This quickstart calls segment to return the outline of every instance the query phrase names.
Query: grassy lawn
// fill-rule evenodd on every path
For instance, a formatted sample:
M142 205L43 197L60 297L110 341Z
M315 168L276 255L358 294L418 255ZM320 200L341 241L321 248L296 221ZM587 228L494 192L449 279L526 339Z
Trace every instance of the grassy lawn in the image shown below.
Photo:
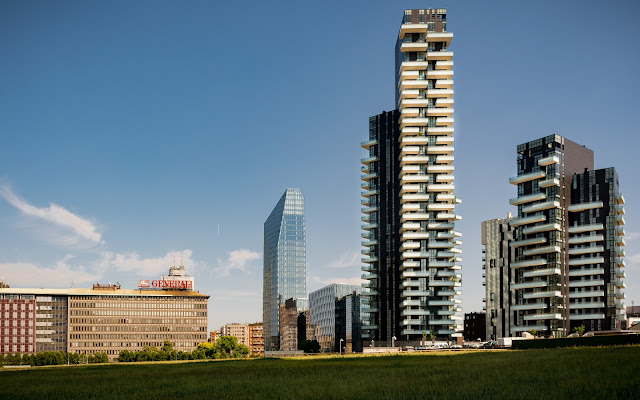
M294 399L309 398L336 399L474 399L482 398L511 399L640 399L640 346L623 347L448 353L409 355L291 359L268 359L225 361L102 365L5 370L0 372L0 398L15 399L169 399L214 398Z

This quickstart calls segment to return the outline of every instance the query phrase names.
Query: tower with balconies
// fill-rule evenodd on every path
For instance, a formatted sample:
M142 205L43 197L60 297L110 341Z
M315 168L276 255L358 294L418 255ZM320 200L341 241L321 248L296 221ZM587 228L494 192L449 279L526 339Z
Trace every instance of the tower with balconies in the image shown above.
M396 115L385 113L374 118L395 118L395 126L385 130L384 138L370 129L370 141L362 144L371 154L363 160L364 216L364 279L368 281L363 294L369 307L360 311L366 316L363 326L364 338L389 342L393 339L417 343L426 335L434 335L441 340L454 340L462 335L461 288L459 233L454 230L454 223L461 218L453 212L460 201L454 193L453 159L453 53L448 50L453 34L446 31L446 10L442 9L405 10L396 47Z
M618 177L613 168L594 171L593 151L556 134L518 145L517 176L508 180L518 187L518 196L510 200L510 204L518 207L518 216L509 222L516 232L515 239L509 243L516 259L511 264L511 280L505 284L503 290L510 290L515 303L511 307L511 333L515 335L532 331L542 335L559 337L566 336L574 326L583 324L589 330L605 330L619 328L624 309L622 288L624 275L621 271L624 253L620 248L624 243L622 196L618 192Z

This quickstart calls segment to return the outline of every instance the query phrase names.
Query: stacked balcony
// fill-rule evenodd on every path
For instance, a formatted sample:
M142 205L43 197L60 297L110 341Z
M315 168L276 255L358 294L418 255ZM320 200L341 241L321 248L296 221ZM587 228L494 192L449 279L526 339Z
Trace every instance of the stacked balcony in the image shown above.
M424 42L404 42L401 46L401 52L424 52L425 59L416 61L405 61L401 64L398 85L401 135L400 140L401 218L402 300L402 335L411 340L425 331L453 338L461 335L459 290L461 278L459 272L459 240L455 240L454 223L461 218L455 212L455 206L460 200L454 195L453 138L453 90L452 51L430 51L430 42L450 42L452 33L428 33L426 24L408 24L402 26L400 34L401 39L408 33L421 33L426 38ZM429 231L437 230L437 240L430 239ZM429 259L430 249L436 250L435 259Z

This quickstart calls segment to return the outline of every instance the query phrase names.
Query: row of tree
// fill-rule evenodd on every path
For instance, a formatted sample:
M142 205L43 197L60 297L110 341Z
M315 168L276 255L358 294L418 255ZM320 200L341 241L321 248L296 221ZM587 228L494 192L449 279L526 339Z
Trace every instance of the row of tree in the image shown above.
M23 354L22 356L18 353L12 354L10 353L5 356L0 353L0 364L5 365L25 365L40 366L51 365L104 363L108 362L108 357L106 353L99 352L94 355L90 355L74 353L67 353L63 351L46 351L35 354Z
M201 343L191 352L175 351L171 342L165 339L163 346L159 349L155 347L147 346L143 350L137 351L122 350L119 354L118 362L125 362L157 361L180 360L217 359L232 358L240 358L249 356L249 348L243 344L239 344L236 337L231 336L222 336L214 343Z

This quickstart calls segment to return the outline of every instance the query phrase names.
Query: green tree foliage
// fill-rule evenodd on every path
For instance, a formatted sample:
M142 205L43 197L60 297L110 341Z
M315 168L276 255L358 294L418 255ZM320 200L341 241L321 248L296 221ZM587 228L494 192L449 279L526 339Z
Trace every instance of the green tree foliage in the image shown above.
M222 359L229 358L237 358L248 357L250 351L248 347L238 343L236 338L231 336L223 336L218 339L215 344L206 342L200 344L191 352L175 351L171 342L166 339L161 349L149 346L139 351L122 350L119 354L118 361L123 362L157 361L178 360Z
M579 336L582 336L584 334L585 330L586 329L584 325L580 325L580 326L575 327L574 326L573 331L578 333Z

